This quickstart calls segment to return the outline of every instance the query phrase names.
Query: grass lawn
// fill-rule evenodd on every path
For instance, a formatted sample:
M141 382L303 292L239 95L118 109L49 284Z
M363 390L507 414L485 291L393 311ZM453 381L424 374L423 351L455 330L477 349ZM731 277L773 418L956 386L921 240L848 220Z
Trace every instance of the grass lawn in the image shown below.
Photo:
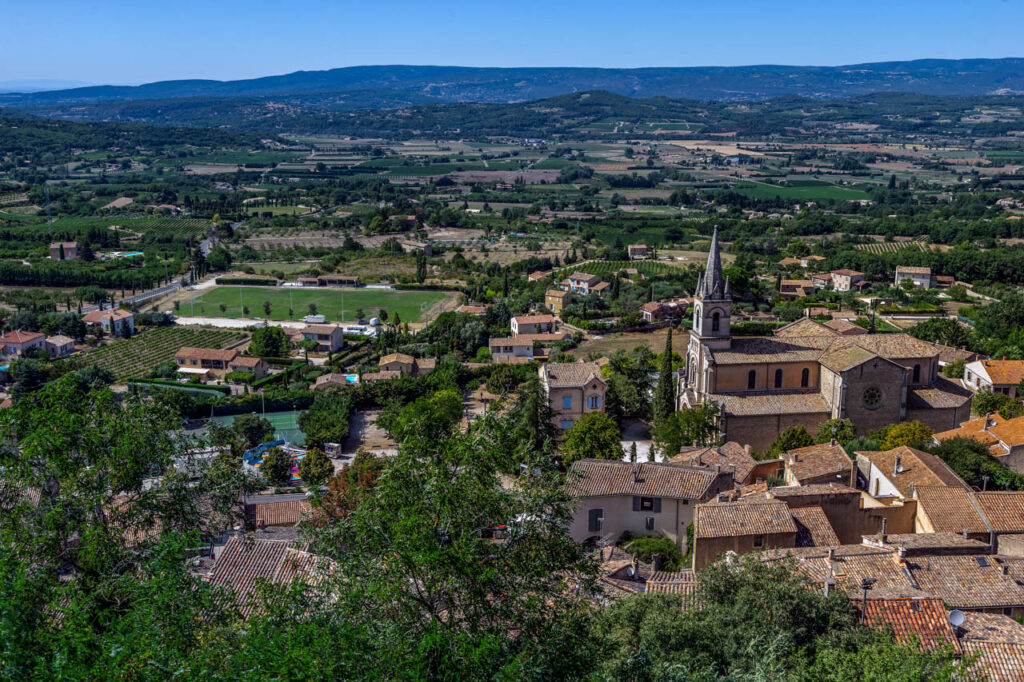
M279 287L223 286L214 288L195 298L194 314L198 316L236 318L240 317L261 318L268 317L263 310L264 300L271 303L270 320L289 320L289 305L293 306L293 319L298 320L310 313L309 304L316 304L316 314L324 314L329 321L355 322L357 309L364 310L364 319L378 315L379 309L386 309L390 317L397 312L402 321L414 322L420 319L424 311L445 298L445 292L429 291L400 291L371 289L307 288ZM193 303L184 300L177 314L187 316L193 315ZM244 315L243 305L250 309L248 315ZM221 303L227 307L223 312L220 308ZM344 301L344 317L341 311Z
M771 199L777 196L785 199L814 200L834 199L841 200L855 200L866 199L870 196L865 191L841 187L818 181L793 181L787 186L778 186L767 184L739 183L735 185L735 192L754 199Z

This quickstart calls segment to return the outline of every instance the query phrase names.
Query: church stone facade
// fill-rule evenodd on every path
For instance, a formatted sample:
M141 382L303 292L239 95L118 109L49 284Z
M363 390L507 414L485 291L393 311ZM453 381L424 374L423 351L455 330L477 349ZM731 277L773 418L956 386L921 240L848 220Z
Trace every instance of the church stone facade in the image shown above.
M704 274L698 281L685 370L679 373L678 400L680 409L711 400L720 407L719 426L723 439L747 444L764 451L782 430L798 423L812 432L824 421L834 418L850 418L860 434L899 421L920 420L937 431L954 428L969 417L971 393L939 375L939 347L904 334L870 334L846 336L807 318L778 329L772 337L732 337L730 329L732 299L729 281L723 277L716 229Z

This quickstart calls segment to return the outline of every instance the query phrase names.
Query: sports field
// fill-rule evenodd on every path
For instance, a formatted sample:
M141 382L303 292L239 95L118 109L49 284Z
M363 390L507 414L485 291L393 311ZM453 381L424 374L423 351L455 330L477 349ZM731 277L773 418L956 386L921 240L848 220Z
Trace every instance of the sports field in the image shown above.
M193 301L183 300L178 314L212 317L247 318L268 318L274 320L300 319L311 313L310 304L316 305L316 314L320 314L332 321L352 322L357 319L356 310L362 310L365 319L379 315L381 310L386 310L391 319L397 311L403 323L419 321L425 311L445 298L445 292L427 291L401 291L376 289L221 286L208 290ZM270 313L265 312L264 302L270 303Z
M298 426L298 418L302 410L270 412L265 414L257 413L261 417L266 418L271 424L275 431L275 437L280 440L285 440L294 445L305 445L305 435ZM225 426L230 426L237 415L215 416L211 420Z

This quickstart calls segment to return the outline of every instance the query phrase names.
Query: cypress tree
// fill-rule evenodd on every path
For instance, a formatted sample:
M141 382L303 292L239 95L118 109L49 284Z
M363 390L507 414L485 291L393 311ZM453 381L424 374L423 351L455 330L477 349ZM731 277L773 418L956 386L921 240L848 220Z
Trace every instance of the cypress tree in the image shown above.
M658 424L665 418L675 412L675 388L672 378L672 328L669 327L658 380L655 392L653 406L653 413L654 423Z

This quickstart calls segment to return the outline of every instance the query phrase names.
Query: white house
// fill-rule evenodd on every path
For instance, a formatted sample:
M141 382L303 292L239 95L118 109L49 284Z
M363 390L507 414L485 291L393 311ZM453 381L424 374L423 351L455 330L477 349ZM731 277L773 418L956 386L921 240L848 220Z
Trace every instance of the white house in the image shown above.
M513 337L525 334L537 334L554 332L557 328L558 322L555 317L549 314L543 314L539 315L525 315L512 318L510 326Z
M507 363L527 362L533 359L533 343L532 339L516 338L490 338L488 344L491 357L493 361Z
M965 387L975 391L986 389L1013 397L1024 397L1018 395L1017 387L1024 378L1024 360L979 360L965 364L963 380Z

